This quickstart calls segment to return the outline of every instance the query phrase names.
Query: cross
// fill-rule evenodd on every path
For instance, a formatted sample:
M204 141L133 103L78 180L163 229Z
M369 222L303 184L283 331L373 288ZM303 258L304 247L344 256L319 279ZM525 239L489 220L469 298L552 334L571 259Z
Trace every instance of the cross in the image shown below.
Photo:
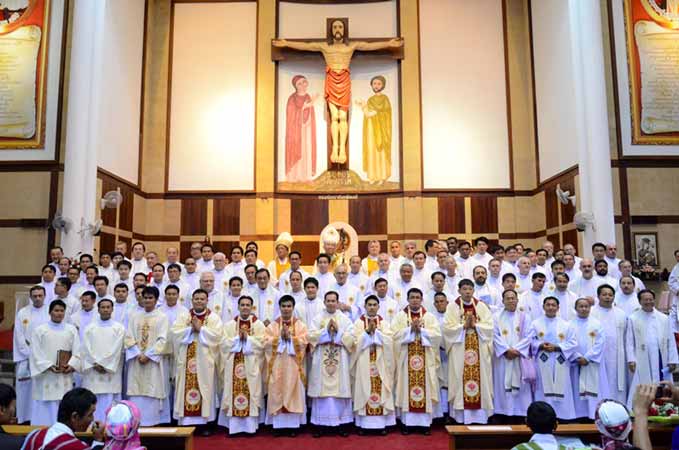
M326 39L272 39L272 61L279 61L294 57L300 52L319 52L323 57L326 64L326 73L324 95L330 119L328 126L328 159L334 170L348 170L348 150L347 146L349 130L348 117L351 101L351 92L350 63L354 53L386 54L395 59L403 59L403 38L380 38L348 40L348 18L326 18L327 34Z

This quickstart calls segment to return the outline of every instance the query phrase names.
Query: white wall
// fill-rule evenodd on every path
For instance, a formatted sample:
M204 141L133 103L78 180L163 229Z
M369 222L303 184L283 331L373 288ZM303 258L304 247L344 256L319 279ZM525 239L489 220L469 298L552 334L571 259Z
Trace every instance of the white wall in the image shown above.
M100 93L99 112L102 126L95 131L98 144L98 167L136 184L138 180L139 139L141 110L141 91L143 62L145 2L137 0L107 0L102 47L105 56L102 84L106 88Z
M447 0L420 0L420 39L424 189L437 189L510 188L509 148L503 26L502 0L451 1Z
M172 50L172 74L169 149L169 190L254 190L255 122L255 93L257 6L255 2L175 4Z
M540 181L543 181L577 164L577 133L575 116L574 81L572 67L571 41L569 19L569 0L541 0L532 2L532 18L535 88L536 94Z
M46 83L46 94L45 138L44 147L40 149L0 149L0 161L40 161L53 160L55 156L57 128L57 117L59 105L59 92L61 57L63 29L64 0L52 0L51 5L50 27L48 49L48 69Z
M397 32L398 11L396 1L391 0L376 2L352 4L310 4L281 1L279 5L279 38L324 38L326 34L326 17L347 17L349 21L349 39L362 38L396 36Z

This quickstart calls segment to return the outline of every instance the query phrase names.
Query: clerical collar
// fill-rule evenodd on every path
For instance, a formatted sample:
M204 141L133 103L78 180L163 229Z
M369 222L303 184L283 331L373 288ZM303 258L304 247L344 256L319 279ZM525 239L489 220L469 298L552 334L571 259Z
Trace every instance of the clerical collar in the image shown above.
M194 310L193 309L193 314L196 316L202 316L206 314L207 313L207 309L202 310L204 311L198 312Z
M318 297L310 298L307 297L306 300L311 302L315 301Z
M56 329L63 329L64 327L65 326L63 321L58 323L53 321L50 319L48 323L51 328Z
M244 321L250 321L252 317L252 315L248 315L248 317L244 318L240 315L238 317L239 320Z
M105 320L100 317L99 316L99 321L100 325L105 326L111 326L113 322L113 320L111 320L111 318Z
M465 300L461 298L463 304L466 305L470 305L472 304L474 299L473 298L468 301L465 301Z

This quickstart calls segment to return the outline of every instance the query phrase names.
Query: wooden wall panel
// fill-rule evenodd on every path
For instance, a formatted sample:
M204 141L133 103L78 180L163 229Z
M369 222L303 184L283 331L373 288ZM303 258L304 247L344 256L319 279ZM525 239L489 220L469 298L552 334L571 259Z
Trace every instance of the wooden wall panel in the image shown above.
M553 228L559 226L558 210L559 206L559 202L556 196L556 189L553 185L545 189L545 203L546 225L547 229Z
M361 198L349 200L349 222L355 229L358 234L387 234L387 202L386 198Z
M109 191L114 191L119 187L123 199L120 208L119 229L128 231L132 231L133 221L134 197L133 191L125 185L108 176L102 177L102 195ZM116 227L116 209L112 208L101 209L101 218L104 225Z
M576 252L576 256L580 254L580 250L578 247L578 240L577 231L574 229L566 231L565 231L561 234L563 234L563 241L562 246L566 244L572 244L575 248Z
M182 199L181 208L181 226L180 230L182 235L205 235L207 232L207 198L197 198L195 199Z
M100 244L99 253L103 252L103 251L107 252L111 252L115 250L115 236L116 235L102 232L99 237L100 237Z
M553 234L548 234L546 239L550 241L554 244L555 249L561 248L562 246L560 240L560 235L557 233Z
M182 241L181 243L180 241L180 261L184 263L184 260L190 256L190 251L191 245L193 242L186 241Z
M471 197L472 232L473 233L498 233L498 218L497 197Z
M438 197L438 211L439 233L465 233L465 214L464 197Z
M570 202L566 205L560 203L562 220L562 224L567 224L573 222L573 218L576 211L575 206ZM575 178L568 178L570 179L561 182L560 184L563 191L570 191L571 195L575 195Z
M368 255L368 246L369 240L359 240L358 247L359 255L362 259ZM388 241L386 240L380 240L381 252L385 252L388 253Z
M232 248L241 244L239 241L214 241L212 244L215 252L223 252L230 261L230 256ZM190 246L189 249L190 251Z
M221 199L215 199L213 203L213 229L215 235L240 235L240 199L236 198L223 198Z
M320 234L324 227L328 225L329 217L328 201L319 199L291 199L291 232L293 236L298 235L313 235Z
M315 263L315 259L319 253L319 243L311 241L306 241L298 242L300 241L292 243L292 250L299 251L302 256L302 265L312 265Z

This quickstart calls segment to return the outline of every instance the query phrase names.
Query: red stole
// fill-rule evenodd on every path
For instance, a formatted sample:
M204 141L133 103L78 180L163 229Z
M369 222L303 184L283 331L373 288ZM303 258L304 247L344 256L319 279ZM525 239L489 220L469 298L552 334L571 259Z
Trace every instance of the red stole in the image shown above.
M408 380L409 412L418 413L426 413L426 355L424 346L422 346L421 339L418 335L414 341L408 345ZM421 320L426 311L422 306L418 312L411 311L408 305L404 310L408 318L408 325L410 326L413 320L417 318Z
M250 397L249 387L247 381L247 371L245 365L245 356L241 350L234 355L232 379L232 398L233 410L232 415L235 417L249 417ZM252 324L258 319L253 314L250 319L244 320L239 316L235 319L237 331L244 330L250 335L252 331Z
M474 410L481 409L481 386L480 359L479 338L475 329L467 329L465 335L464 350L463 383L463 391L464 409L469 410ZM470 315L475 317L478 320L476 309L479 301L474 298L470 304L464 304L460 297L454 301L461 309L463 313L463 321Z
M202 396L200 392L198 380L197 341L192 341L187 348L185 372L184 391L184 417L196 417L201 416L202 404ZM211 312L208 308L203 314L198 314L191 308L190 313L191 322L195 317L204 325L206 319Z

